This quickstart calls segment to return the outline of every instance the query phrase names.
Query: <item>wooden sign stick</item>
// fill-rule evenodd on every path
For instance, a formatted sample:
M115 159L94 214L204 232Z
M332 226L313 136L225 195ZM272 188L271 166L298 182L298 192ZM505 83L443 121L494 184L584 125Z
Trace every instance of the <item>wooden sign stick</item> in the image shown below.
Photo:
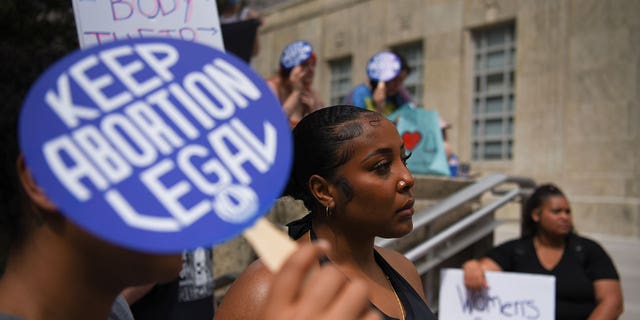
M295 250L297 246L296 242L291 239L283 232L276 227L264 217L259 219L253 226L245 230L243 235L248 241L272 273L277 272L285 261Z

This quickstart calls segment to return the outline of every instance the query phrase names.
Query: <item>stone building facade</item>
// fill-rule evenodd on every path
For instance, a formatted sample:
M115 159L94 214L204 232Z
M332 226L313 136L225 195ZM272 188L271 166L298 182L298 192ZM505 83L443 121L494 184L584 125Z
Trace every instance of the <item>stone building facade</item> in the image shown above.
M280 52L289 42L299 39L307 40L314 46L318 59L314 84L328 104L336 103L348 88L366 81L365 68L368 59L378 50L395 49L404 54L415 69L408 81L419 106L438 111L453 126L448 131L448 139L462 161L470 164L472 173L481 175L497 172L530 177L539 182L555 182L566 192L572 204L577 229L582 232L611 234L640 238L640 94L640 0L313 0L299 1L283 1L263 9L265 21L259 32L260 52L252 62L253 68L266 78L276 72ZM517 210L504 209L497 215L514 216Z

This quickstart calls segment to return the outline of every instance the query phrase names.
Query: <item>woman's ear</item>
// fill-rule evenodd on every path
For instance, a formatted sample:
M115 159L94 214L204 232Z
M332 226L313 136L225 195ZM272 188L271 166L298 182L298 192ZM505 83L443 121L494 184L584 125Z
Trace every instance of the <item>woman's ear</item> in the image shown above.
M311 192L318 202L324 207L332 207L334 203L334 198L331 191L331 186L329 182L324 178L318 175L312 175L309 179L309 188Z
M16 164L17 169L20 182L27 195L34 204L42 209L46 211L57 211L56 207L48 198L42 190L37 184L33 178L29 170L26 166L22 153L18 158Z
M531 219L536 223L538 223L540 219L540 215L542 210L539 208L535 209L534 209L531 214Z

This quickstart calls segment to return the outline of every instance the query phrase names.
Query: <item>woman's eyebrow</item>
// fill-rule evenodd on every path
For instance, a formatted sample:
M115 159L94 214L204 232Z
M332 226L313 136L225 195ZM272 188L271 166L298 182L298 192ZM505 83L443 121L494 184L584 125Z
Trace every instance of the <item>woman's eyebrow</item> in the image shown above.
M380 154L392 154L393 152L392 148L379 148L381 149L377 149L372 152L365 157L362 162L364 162L373 157Z

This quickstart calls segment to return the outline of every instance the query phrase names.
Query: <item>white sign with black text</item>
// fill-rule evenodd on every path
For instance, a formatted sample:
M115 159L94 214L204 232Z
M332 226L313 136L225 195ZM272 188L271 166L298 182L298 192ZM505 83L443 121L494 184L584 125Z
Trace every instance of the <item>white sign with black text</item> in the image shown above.
M489 288L480 292L470 292L464 285L463 271L459 269L442 269L441 274L439 301L439 320L518 320L555 319L555 276L522 273L506 272L486 272L486 277Z

